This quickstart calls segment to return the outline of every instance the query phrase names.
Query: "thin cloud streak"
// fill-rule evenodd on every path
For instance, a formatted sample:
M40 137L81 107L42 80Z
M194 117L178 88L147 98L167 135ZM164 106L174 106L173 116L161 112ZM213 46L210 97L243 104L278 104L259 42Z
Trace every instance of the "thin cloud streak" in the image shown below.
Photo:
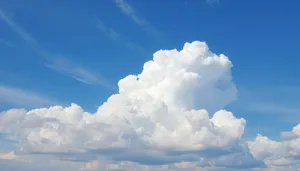
M117 7L126 15L133 21L140 26L151 36L153 36L158 40L162 42L165 42L166 40L164 38L163 34L152 25L145 19L139 16L137 11L130 5L124 0L113 0Z
M14 48L15 46L16 45L12 43L2 39L0 39L0 44L3 44L9 47Z
M47 62L46 66L51 69L60 73L64 73L66 75L70 76L76 80L81 82L84 83L99 85L103 86L103 85L109 85L105 80L101 79L94 74L83 67L82 66L78 66L73 63L69 61L64 57L60 55L54 54L48 51L41 46L39 44L36 39L22 28L9 17L0 9L0 19L1 19L16 33L32 48L35 52L47 61ZM62 65L61 60L66 61L64 62L68 64L68 67L65 67L65 65ZM105 87L107 88L108 86L104 86Z
M103 23L100 19L97 19L97 28L101 31L108 36L109 36L110 39L115 40L120 39L121 37L121 35L117 33L114 29L109 27Z
M263 113L267 115L275 115L282 116L284 121L291 122L295 122L295 117L296 118L300 119L299 115L300 113L300 108L298 107L290 106L279 104L274 103L274 104L266 102L264 103L256 103L248 104L246 108L250 111L254 112L258 112Z
M116 89L115 87L105 81L102 80L106 80L105 79L80 66L76 66L68 61L66 60L58 60L53 63L49 64L50 63L44 65L50 69L51 69L64 75L66 75L71 77L74 79L83 83L93 85L93 84L100 85L103 87L112 91L115 91Z
M135 9L123 0L114 0L114 1L118 7L122 10L123 13L130 17L133 21L142 26L148 23L147 21L137 16L137 13Z
M137 50L144 53L149 53L146 49L137 44L127 40L124 36L118 33L117 31L110 27L105 24L104 23L103 21L97 18L96 20L97 24L97 28L103 33L108 36L111 40L115 41L119 41L123 42L126 46L134 50Z
M257 103L249 104L248 108L254 111L258 111L263 112L267 114L271 114L269 113L275 114L292 115L294 115L295 116L300 114L300 108L289 106L282 105L274 103L269 103L265 102L267 103Z
M220 2L219 0L206 0L206 2L208 5L212 5L216 3L217 4L221 3Z
M239 98L238 102L234 105L236 109L240 110L241 112L245 111L259 113L266 116L272 116L281 118L285 122L292 123L300 119L300 112L299 103L297 100L300 94L298 87L290 86L281 86L265 85L258 88L254 88L250 89L246 87L239 87ZM290 100L287 104L286 98Z
M40 107L44 107L53 105L58 104L58 102L54 100L44 96L36 92L29 91L14 87L0 85L0 102L6 104L13 105L21 107L27 107L31 108Z
M29 34L27 33L12 20L12 18L8 17L1 8L0 11L0 18L15 32L23 39L28 43L30 43L32 45L37 45L37 43L33 37Z

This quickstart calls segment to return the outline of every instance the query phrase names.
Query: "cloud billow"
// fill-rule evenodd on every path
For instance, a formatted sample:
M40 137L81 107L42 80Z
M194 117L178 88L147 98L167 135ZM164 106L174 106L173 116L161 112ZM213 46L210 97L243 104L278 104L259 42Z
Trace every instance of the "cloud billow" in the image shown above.
M118 81L119 93L113 95L93 113L85 112L80 106L73 104L67 107L57 106L36 109L28 111L19 109L12 109L0 113L0 132L11 134L20 140L18 152L22 154L43 154L54 155L65 160L84 160L86 155L91 157L86 160L95 159L99 156L118 161L128 161L146 165L157 165L175 163L183 161L197 162L201 166L236 168L245 168L264 167L263 163L252 156L246 142L242 140L246 124L244 118L237 118L230 112L222 109L228 104L235 100L237 91L231 77L232 62L224 55L217 55L210 51L205 42L195 41L191 43L186 43L181 51L173 50L160 50L153 55L153 60L146 62L141 73L137 75L130 75Z

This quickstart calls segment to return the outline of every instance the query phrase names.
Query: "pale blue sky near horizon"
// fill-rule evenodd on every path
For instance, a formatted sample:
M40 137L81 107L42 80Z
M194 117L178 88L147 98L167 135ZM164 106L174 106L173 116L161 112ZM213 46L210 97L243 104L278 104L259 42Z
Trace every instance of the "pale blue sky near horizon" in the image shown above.
M253 138L258 132L273 138L279 137L278 132L289 130L300 121L300 70L299 66L300 33L299 12L300 2L296 0L267 0L263 1L255 0L246 0L242 1L226 0L215 1L195 0L161 1L142 1L126 0L127 6L121 6L110 0L94 1L67 0L63 1L46 1L30 0L26 1L16 0L0 1L0 111L12 108L24 108L28 109L58 104L67 105L71 103L79 104L87 111L94 112L109 96L117 91L117 81L128 75L140 73L144 62L151 60L153 53L161 49L181 49L184 43L196 40L205 41L213 52L218 54L223 53L233 62L232 75L239 91L237 101L226 107L238 117L244 117L247 121L246 138Z

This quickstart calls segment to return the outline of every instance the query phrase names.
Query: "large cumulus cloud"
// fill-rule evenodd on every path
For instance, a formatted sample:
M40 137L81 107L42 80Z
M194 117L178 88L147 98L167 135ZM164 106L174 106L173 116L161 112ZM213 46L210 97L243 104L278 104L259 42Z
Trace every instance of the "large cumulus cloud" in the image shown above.
M247 143L242 140L246 122L243 118L237 118L230 112L222 109L236 98L237 91L231 77L231 70L232 64L226 56L213 54L204 42L195 41L191 43L186 43L181 51L173 50L160 50L153 55L153 60L146 62L141 73L137 75L129 75L119 81L119 93L113 95L94 113L85 112L80 106L73 104L67 107L55 106L27 111L22 109L13 109L1 112L0 117L0 132L14 136L19 140L17 152L21 154L51 154L65 160L95 160L100 155L112 160L136 162L142 164L157 165L187 161L196 162L202 166L214 166L234 168L261 167L262 163L255 159L249 151Z

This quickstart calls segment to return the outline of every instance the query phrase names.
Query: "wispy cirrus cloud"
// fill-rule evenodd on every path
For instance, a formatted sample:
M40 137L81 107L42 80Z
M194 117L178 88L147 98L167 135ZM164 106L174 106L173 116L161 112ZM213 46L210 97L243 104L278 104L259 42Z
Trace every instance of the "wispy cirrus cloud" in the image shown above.
M206 3L210 5L212 5L216 3L217 3L217 4L221 2L218 0L206 0Z
M299 117L300 111L300 107L292 105L287 105L278 103L266 102L252 102L254 103L247 104L245 109L252 112L256 112L261 113L265 115L275 116L280 117L282 122L293 123L300 119L300 115Z
M166 41L162 33L158 30L151 24L145 19L141 17L135 9L129 4L124 0L113 0L114 2L121 11L126 15L134 22L137 24L146 31L149 35L153 36L158 40L164 42Z
M236 105L235 108L240 110L258 113L265 116L272 116L280 118L282 122L292 123L300 119L299 115L300 113L300 104L298 100L300 95L300 91L299 87L293 86L278 86L267 85L249 89L246 87L239 87L239 100Z
M11 42L1 39L0 40L0 44L3 44L7 46L12 48L15 47L15 44Z
M97 28L105 34L111 39L114 40L121 39L122 36L119 34L112 28L103 23L100 19L96 19L97 24Z
M119 33L114 29L107 25L101 20L97 18L96 21L97 28L104 34L108 36L111 40L116 41L120 41L126 45L128 47L134 50L137 50L141 52L145 52L148 53L146 49L143 47L137 44L130 41L125 37L121 34Z
M83 82L81 83L100 85L107 88L112 89L113 89L105 80L82 66L77 65L73 62L61 55L52 53L50 52L39 44L37 40L29 33L27 32L20 26L15 22L14 22L12 18L6 15L4 11L0 9L0 19L1 19L16 33L26 42L26 44L30 46L40 57L44 58L46 62L45 66L46 66L51 69L60 73L62 73L71 77L78 81ZM65 61L63 62L60 61Z
M115 91L116 88L112 85L107 82L102 76L95 73L82 67L74 64L64 58L58 58L57 60L53 61L51 62L53 63L46 63L45 66L51 69L64 75L70 76L71 77L76 80L86 84L90 84L101 85L101 86L113 91Z
M45 107L57 104L59 103L57 101L50 98L44 96L39 93L22 89L20 88L9 86L0 85L0 104L7 104L16 106L21 107L26 107L30 108L37 107Z
M134 22L142 26L147 25L148 25L148 22L144 19L142 19L142 18L138 16L136 11L133 7L123 0L114 0L114 1L118 7L122 10L122 12L132 19Z

